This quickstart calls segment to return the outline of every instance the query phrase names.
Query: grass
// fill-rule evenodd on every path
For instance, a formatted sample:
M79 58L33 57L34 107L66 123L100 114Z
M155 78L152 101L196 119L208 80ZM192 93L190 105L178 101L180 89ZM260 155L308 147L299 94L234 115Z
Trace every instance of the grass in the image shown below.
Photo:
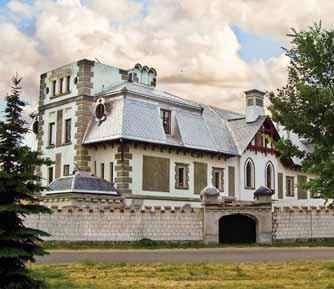
M101 249L101 250L108 249L119 249L123 250L130 249L167 249L190 248L208 248L231 247L299 247L303 246L312 247L317 247L321 246L330 247L334 247L334 239L328 240L307 241L303 242L301 241L290 243L275 243L271 245L251 244L205 244L202 242L169 242L155 241L147 239L143 239L143 240L135 242L53 242L49 241L47 242L43 242L42 245L46 250L60 250L64 249L73 250Z
M158 289L167 288L178 289L183 288L196 289L279 289L283 288L290 289L294 288L313 289L334 289L334 261L291 262L287 263L261 263L221 264L203 263L181 264L138 264L116 263L98 263L87 261L81 263L66 265L31 265L33 273L36 277L46 280L50 289L67 289L71 288L82 289Z

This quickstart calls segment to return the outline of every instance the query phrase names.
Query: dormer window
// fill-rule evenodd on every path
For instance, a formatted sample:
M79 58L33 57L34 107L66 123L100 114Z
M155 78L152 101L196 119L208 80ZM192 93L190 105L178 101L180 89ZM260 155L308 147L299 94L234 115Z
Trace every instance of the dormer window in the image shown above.
M170 135L171 133L171 111L169 110L161 109L161 113L160 113L163 125L163 126L165 133Z

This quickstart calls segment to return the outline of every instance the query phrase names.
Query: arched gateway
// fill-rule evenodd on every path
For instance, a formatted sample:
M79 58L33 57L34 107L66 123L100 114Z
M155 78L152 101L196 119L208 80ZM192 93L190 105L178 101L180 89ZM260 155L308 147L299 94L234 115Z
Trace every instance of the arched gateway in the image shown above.
M254 193L255 201L244 202L229 198L219 198L220 193L216 188L208 187L201 192L201 196L203 201L204 213L203 226L204 242L209 243L251 243L255 242L260 243L272 243L272 203L271 198L272 194L271 190L261 188Z
M249 216L241 214L232 214L230 215L225 215L219 219L219 243L256 243L256 220Z

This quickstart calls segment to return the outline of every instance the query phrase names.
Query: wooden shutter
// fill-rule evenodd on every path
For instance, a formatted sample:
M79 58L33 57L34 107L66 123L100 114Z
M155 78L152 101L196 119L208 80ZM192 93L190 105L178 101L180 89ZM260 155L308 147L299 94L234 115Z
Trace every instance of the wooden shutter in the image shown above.
M303 184L307 181L307 177L306 176L298 175L297 178L297 193L298 199L307 199L307 190L302 187Z
M228 169L228 192L229 196L234 197L235 197L235 167L231 166L229 166Z
M199 194L207 185L207 164L205 163L195 162L194 165L194 192L195 194Z
M278 199L283 199L283 175L282 173L278 173Z

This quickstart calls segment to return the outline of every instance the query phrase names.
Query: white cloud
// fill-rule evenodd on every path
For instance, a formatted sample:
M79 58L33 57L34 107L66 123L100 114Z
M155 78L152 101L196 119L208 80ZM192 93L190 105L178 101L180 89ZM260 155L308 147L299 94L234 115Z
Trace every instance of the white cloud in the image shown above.
M238 110L244 105L242 91L251 88L273 89L281 86L285 83L288 61L284 55L267 60L258 60L247 64L239 55L240 43L230 26L237 25L248 31L259 34L264 33L281 39L288 31L290 27L305 28L321 18L331 24L333 19L328 16L334 8L330 1L305 1L302 7L293 1L256 0L182 0L151 0L148 8L144 16L142 3L132 0L115 0L111 1L95 0L35 0L31 6L17 0L11 0L8 5L9 12L36 19L36 31L30 36L25 35L10 18L0 23L2 45L0 47L0 94L4 95L8 88L8 82L16 70L23 74L25 91L35 105L37 101L39 74L53 68L83 58L98 58L104 63L130 69L137 61L155 67L158 72L158 87L201 102L215 104L226 108Z

